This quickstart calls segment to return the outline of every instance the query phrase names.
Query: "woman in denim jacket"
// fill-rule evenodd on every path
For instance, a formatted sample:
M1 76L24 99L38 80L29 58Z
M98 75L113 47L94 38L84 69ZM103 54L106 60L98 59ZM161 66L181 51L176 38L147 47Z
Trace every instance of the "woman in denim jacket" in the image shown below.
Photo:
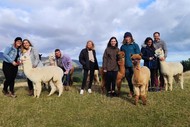
M30 56L33 68L40 67L42 67L43 66L40 60L38 51L36 50L28 39L24 39L22 45L22 55L26 54ZM27 78L27 80L29 91L29 96L32 96L33 94L33 90L34 92L33 88L33 84L32 81Z
M6 47L6 48L3 54L4 58L3 59L3 71L5 78L4 84L3 91L2 91L4 95L15 98L16 97L18 97L15 94L14 89L15 79L18 71L18 67L20 63L19 60L20 55L21 51L20 48L22 44L22 38L20 37L16 37L14 41L14 44L10 46ZM8 92L8 88L9 86L9 90Z

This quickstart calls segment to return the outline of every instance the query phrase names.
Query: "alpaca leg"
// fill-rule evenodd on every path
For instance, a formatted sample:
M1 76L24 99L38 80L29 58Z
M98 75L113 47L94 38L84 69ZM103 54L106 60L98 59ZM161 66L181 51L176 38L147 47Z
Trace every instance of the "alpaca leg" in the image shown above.
M63 92L63 87L61 79L60 81L58 81L55 83L58 89L59 93L58 97L60 97L61 96Z
M168 89L168 82L167 77L164 76L164 81L165 85L164 83L165 87L165 91L169 90Z
M51 87L51 90L48 96L52 95L56 90L56 88L53 82L51 80L49 83Z
M34 99L37 95L37 93L36 84L34 83L33 85L34 89L33 87L34 91Z
M179 77L179 78L181 89L184 89L183 82L184 82L183 77L183 72Z
M37 89L36 94L37 98L39 98L41 93L42 88L41 83L36 83L36 91Z
M120 95L121 85L121 80L118 79L116 82L118 91L118 97Z
M134 86L135 99L134 104L137 105L139 99L140 91L139 87Z
M172 91L173 87L173 76L169 77L168 76L168 80L169 90Z
M141 95L141 100L142 98L143 105L146 105L147 100L145 95L143 95L145 96Z

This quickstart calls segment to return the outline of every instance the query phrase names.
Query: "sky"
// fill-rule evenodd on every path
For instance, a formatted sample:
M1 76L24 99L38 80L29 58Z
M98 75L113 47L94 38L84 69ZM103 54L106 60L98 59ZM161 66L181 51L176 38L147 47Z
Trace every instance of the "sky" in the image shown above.
M58 48L62 50L63 54L68 54L73 59L78 60L79 52L85 47L87 40L94 40L97 57L99 62L102 61L103 54L109 40L112 36L116 37L119 43L119 49L122 44L123 36L126 31L131 32L136 42L140 48L147 36L152 38L152 34L156 31L160 32L161 36L161 39L165 41L168 48L168 54L167 61L180 61L190 59L190 12L190 0L136 0L0 0L0 51L4 50L6 46L13 44L15 38L18 36L29 39L37 50L45 56L47 56Z

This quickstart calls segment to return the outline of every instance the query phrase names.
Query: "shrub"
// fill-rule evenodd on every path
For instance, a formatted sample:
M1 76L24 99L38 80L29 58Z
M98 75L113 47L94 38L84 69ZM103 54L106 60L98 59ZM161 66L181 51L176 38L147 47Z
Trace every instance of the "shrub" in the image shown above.
M81 79L78 77L73 77L73 82L81 82Z

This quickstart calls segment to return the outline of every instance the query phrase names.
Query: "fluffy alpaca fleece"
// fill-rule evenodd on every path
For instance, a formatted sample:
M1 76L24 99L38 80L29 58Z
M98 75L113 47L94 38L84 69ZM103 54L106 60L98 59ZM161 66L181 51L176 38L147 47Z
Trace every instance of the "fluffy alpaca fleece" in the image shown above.
M118 60L119 70L117 76L116 83L118 91L118 95L120 95L121 84L123 79L124 79L125 75L125 53L123 51L119 51L118 54ZM105 77L105 72L104 74L102 67L100 70L100 74L102 78L101 83L102 84L101 87L103 93L104 93L106 84Z
M162 48L160 48L155 51L155 55L159 58L160 58L160 65L162 76L163 74L165 85L164 83L166 92L168 89L169 86L169 90L172 91L173 87L173 78L174 78L176 82L180 83L181 89L183 89L183 65L179 62L166 62L165 60L161 60L164 58L164 52Z
M142 66L141 68L140 63L141 58L142 60L141 54L135 54L131 55L131 57L132 60L134 73L132 77L132 82L134 87L135 97L135 104L134 102L135 106L138 102L140 96L141 98L144 106L145 105L146 105L147 96L148 86L150 78L150 71L146 66Z
M52 95L56 90L56 86L59 92L59 95L57 96L61 96L61 95L63 91L63 87L62 82L63 72L61 68L54 66L46 66L42 67L32 68L32 65L30 57L31 56L25 55L21 57L21 60L23 64L23 68L24 72L28 79L29 78L34 84L34 97L40 98L39 97L41 93L42 86L41 85L42 81L44 83L49 83L51 87L51 90L48 96Z
M44 66L57 66L55 55L55 53L53 52L49 54L48 60L44 62ZM70 70L70 76L69 85L72 86L73 84L73 74L75 69L73 66Z

